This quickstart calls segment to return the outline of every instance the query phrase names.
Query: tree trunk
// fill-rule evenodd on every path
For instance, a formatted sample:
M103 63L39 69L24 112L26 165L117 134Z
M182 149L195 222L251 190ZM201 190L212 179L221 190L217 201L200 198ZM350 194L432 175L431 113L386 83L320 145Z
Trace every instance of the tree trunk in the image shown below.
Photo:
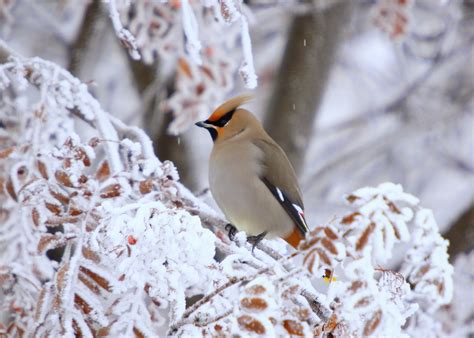
M474 249L474 204L472 204L459 218L449 229L443 236L450 241L448 252L450 256L451 261L453 261L453 258L460 253L464 252L468 252Z
M313 11L295 17L291 25L286 48L281 67L277 77L274 91L267 112L265 120L265 128L274 139L286 152L296 171L300 172L303 166L305 152L311 136L313 123L327 84L331 67L335 59L337 48L341 39L343 28L348 20L351 5L349 1L340 1L321 12Z

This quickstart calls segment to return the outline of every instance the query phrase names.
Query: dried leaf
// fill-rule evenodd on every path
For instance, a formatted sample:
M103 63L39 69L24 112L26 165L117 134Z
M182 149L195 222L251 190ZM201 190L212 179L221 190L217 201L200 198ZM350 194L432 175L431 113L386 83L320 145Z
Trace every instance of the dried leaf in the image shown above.
M82 253L83 257L96 263L100 263L101 260L99 254L98 254L89 248L90 247L83 246L82 249Z
M111 287L109 281L108 283L107 279L101 276L87 268L83 266L80 266L79 270L96 282L99 286L108 291L111 291Z
M362 215L358 212L354 212L354 213L348 215L342 218L341 223L341 224L345 224L345 225L353 223L355 221L356 217Z
M52 213L59 216L61 213L61 206L56 205L51 203L45 202L45 207Z
M12 180L9 178L6 183L5 186L6 190L10 196L11 197L16 201L18 201L17 196L17 195L13 186Z
M324 332L327 333L331 333L336 327L338 323L338 319L337 315L333 313L329 318L325 325L324 326Z
M69 198L69 197L59 192L54 189L50 188L49 190L50 194L62 204L66 205L69 204L70 199Z
M336 247L330 240L326 238L322 238L321 243L329 252L335 255L338 255L338 252Z
M258 284L254 285L251 285L253 286L246 288L246 293L250 294L257 295L264 293L266 290L267 289L263 286Z
M350 290L354 293L359 289L366 284L365 282L361 281L353 281L351 284Z
M331 265L331 261L324 251L320 248L316 248L316 252L317 251L320 258L324 263L325 264L330 266Z
M145 336L138 328L134 327L133 328L133 332L136 338L145 338Z
M55 177L58 182L64 186L69 187L73 187L73 185L68 174L65 172L61 170L57 170L55 173Z
M365 324L363 332L364 336L369 336L373 334L379 325L381 321L382 317L382 312L379 308L379 310L375 312L371 319L367 320Z
M337 234L332 231L329 227L324 227L324 232L326 236L330 239L334 240L338 239L338 238Z
M244 297L240 302L242 307L247 309L254 310L262 311L266 309L268 306L267 302L263 299L262 298L254 297L248 298L250 297Z
M352 195L348 195L346 198L346 200L350 203L352 203L358 199L360 198L356 196L351 194Z
M78 160L82 160L83 164L87 167L88 167L92 164L91 163L90 159L85 151L81 148L80 148L76 151L75 155L75 159Z
M147 178L149 179L140 182L139 185L139 190L143 195L147 194L151 192L153 188L153 181L151 178Z
M76 293L74 296L74 302L79 309L85 314L89 314L92 310L91 306L82 298Z
M83 335L81 330L75 319L72 320L72 325L75 335L76 338L83 338Z
M177 68L179 72L189 78L190 78L194 77L192 75L191 69L189 65L185 59L181 58L179 58L178 61Z
M373 222L368 225L359 238L356 243L356 250L360 251L361 250L365 247L368 242L370 236L373 232L375 228L376 225Z
M78 279L95 294L100 294L100 290L98 286L95 284L88 278L82 273L80 272L78 275Z
M368 297L364 297L357 301L355 305L353 306L356 308L365 307L372 303L373 301L373 297L371 296L366 296Z
M288 334L296 336L304 336L304 329L303 325L293 320L284 320L283 323L284 328L285 328L288 333Z
M88 145L94 148L97 147L100 142L100 139L98 137L94 137L89 140Z
M38 160L37 159L36 163L38 170L41 175L44 179L48 179L49 178L48 171L46 166L42 161Z
M42 235L38 244L37 249L40 254L42 254L48 250L56 248L63 245L65 241L61 234L60 236L59 236L55 234L51 234L47 233Z
M97 170L95 175L96 179L97 179L101 182L108 178L110 175L110 170L107 160L103 161Z
M263 324L258 320L248 315L243 315L239 317L238 316L237 321L238 323L241 328L248 331L253 332L257 334L265 334L265 328Z
M64 263L58 270L56 276L56 286L60 293L64 288L66 286L64 285L67 275L69 271L69 265L68 263Z
M100 197L103 198L112 198L120 196L121 192L121 186L118 184L112 184L102 189L101 192Z
M0 150L0 159L2 159L6 158L14 151L15 147L12 146L12 147L7 148Z

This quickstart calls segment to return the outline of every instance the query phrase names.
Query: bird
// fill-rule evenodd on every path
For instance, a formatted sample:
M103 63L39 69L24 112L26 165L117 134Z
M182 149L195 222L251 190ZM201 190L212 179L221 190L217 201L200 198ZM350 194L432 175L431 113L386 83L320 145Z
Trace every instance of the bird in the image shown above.
M231 239L238 230L246 233L253 250L263 238L269 239L280 237L296 249L309 230L304 214L304 207L301 193L295 172L287 156L280 146L269 136L258 119L248 110L240 107L252 99L251 95L240 95L225 102L213 111L207 120L195 123L195 125L206 129L212 138L213 145L209 160L209 188L217 204L229 222L225 227Z

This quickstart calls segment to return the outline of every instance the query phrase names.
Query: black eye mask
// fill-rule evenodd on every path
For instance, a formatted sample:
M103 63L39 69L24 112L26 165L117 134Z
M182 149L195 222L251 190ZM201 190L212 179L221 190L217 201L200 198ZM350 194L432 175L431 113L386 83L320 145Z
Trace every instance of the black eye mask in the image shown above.
M206 120L205 123L213 125L219 127L224 127L231 119L236 110L237 109L233 109L225 114L219 119L216 121L212 121Z

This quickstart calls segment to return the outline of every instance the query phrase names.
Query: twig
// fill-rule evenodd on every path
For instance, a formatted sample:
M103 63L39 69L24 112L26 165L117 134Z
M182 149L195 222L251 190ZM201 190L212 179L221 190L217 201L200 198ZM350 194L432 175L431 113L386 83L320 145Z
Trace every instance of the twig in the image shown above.
M272 268L266 267L254 274L250 276L243 276L238 278L234 277L230 278L229 281L214 290L214 291L200 299L200 300L187 309L180 320L170 326L168 333L168 335L172 335L174 333L182 326L186 324L189 317L197 310L202 306L212 300L212 298L220 294L227 289L235 285L250 281L254 279L258 276L267 272Z

